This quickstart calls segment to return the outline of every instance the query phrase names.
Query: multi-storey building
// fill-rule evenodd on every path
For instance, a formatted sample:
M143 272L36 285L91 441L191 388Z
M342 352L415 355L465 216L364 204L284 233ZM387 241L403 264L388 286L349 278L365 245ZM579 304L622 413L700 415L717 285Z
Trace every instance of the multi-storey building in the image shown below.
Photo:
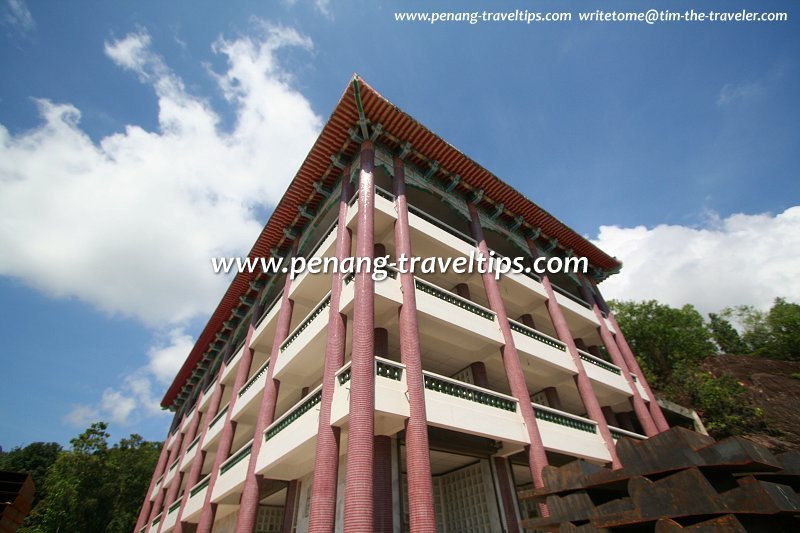
M250 257L371 258L376 256L454 258L476 256L587 258L589 274L477 273L388 271L387 278L376 282L369 272L316 274L242 273L236 275L161 403L176 413L141 511L136 532L413 531L483 532L520 531L520 520L540 510L519 505L517 490L541 485L544 465L560 465L577 458L618 465L614 444L620 437L646 438L668 427L653 395L597 285L620 268L621 264L407 115L356 77L350 84L251 251Z

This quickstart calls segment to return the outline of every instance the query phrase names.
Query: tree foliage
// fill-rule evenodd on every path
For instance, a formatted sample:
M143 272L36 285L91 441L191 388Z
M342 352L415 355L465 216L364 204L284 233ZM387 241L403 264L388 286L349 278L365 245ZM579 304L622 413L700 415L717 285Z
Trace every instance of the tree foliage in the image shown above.
M129 532L133 529L160 451L161 443L144 441L139 435L133 435L112 446L108 444L107 423L99 422L93 424L77 438L71 440L72 450L62 451L47 472L44 483L46 497L36 506L20 531L24 533L52 533L70 531L91 533L96 532Z
M57 443L34 442L24 447L16 447L9 452L0 454L0 470L28 473L32 476L35 487L34 505L46 495L44 483L48 470L58 457L63 448Z

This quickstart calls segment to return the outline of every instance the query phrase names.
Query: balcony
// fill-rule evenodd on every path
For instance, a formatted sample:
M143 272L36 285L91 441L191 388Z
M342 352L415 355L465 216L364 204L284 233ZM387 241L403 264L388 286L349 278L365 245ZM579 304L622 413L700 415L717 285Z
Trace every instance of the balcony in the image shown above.
M610 455L603 442L597 429L597 423L592 420L534 403L534 409L537 419L537 423L545 449L556 452L580 457L585 459L605 462L611 460Z
M200 516L205 500L210 480L210 474L209 474L194 486L190 491L188 500L181 518L184 521L195 522L199 521Z
M268 372L269 363L268 359L256 372L242 387L238 394L234 407L232 418L238 420L240 414L260 398L265 386Z
M202 444L202 450L208 450L212 444L221 433L229 406L229 404L220 410L220 411L211 422L206 433L206 437Z
M159 527L162 517L162 513L161 513L155 517L151 523L149 530L149 533L158 533Z
M627 382L623 376L621 369L617 366L591 354L579 349L578 352L580 358L583 362L583 366L587 375L592 381L597 382L612 388L624 394L626 397L632 394Z
M162 475L156 482L151 493L150 494L150 500L154 500L161 489L164 476Z
M448 330L456 334L479 335L499 345L504 342L496 320L494 312L469 300L421 279L415 279L417 308L418 313L426 315L446 326Z
M185 471L189 469L199 449L199 442L202 435L198 435L189 445L186 450L182 458L180 467L181 471Z
M469 255L476 247L476 241L471 237L423 211L411 205L408 206L409 216L409 225L412 230L412 242L422 237L431 239L448 247L451 251L461 255ZM418 233L419 237L413 235Z
M532 367L532 371L546 379L563 379L563 372L565 371L573 375L578 372L572 359L567 351L566 345L560 341L541 332L513 320L508 320L514 344L518 351L523 352L535 361L522 360L524 367ZM542 368L542 363L552 368L550 369ZM557 373L561 373L562 377L556 377Z
M178 499L169 507L167 513L166 518L164 518L164 523L161 529L161 533L166 533L172 530L176 524L179 511L181 503L181 496L179 495Z
M169 485L176 474L179 470L178 467L180 462L180 458L175 459L169 467L166 475L164 481L164 485L165 487Z
M243 446L220 466L219 474L212 493L211 501L217 503L233 493L241 492L244 484L251 454L253 441L252 439Z
M198 409L195 407L185 419L182 425L181 426L181 432L185 433L194 417L197 416Z
M315 444L319 421L319 404L322 394L319 386L291 408L266 429L263 436L255 436L265 440L256 463L256 472L273 479L296 479L309 472L313 469L315 454Z
M282 381L289 379L291 381L303 382L307 376L317 374L322 367L323 358L319 354L324 353L330 305L330 293L324 297L294 329L280 347L280 352L275 362L274 377Z
M570 293L564 289L556 285L551 283L553 289L555 294L556 300L563 309L568 310L577 315L595 324L599 324L597 318L588 302Z
M638 440L645 440L648 438L646 436L609 425L609 429L613 439L615 442L622 438L630 438Z

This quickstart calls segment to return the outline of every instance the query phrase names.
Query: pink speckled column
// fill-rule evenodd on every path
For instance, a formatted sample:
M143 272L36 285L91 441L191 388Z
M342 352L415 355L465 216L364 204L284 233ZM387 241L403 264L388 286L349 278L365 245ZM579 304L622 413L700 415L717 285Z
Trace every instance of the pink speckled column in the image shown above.
M622 370L623 377L632 392L632 397L631 402L637 417L647 437L656 435L659 431L633 380L629 369L615 340L610 332L600 309L598 303L593 294L588 288L586 280L581 277L581 284L582 294L587 300L592 307L595 315L600 325L598 329L602 340L614 364Z
M309 533L333 533L335 522L340 442L340 428L330 424L331 405L335 388L335 374L344 365L347 317L340 312L341 293L345 274L338 272L332 275L331 300L329 312L319 420L309 522ZM350 170L349 165L343 172L338 215L335 256L340 264L344 258L351 256L351 236L346 224L348 201L351 195Z
M373 466L374 406L374 282L370 273L363 270L355 275L349 415L344 504L344 529L349 533L370 533L373 527L373 488L372 484ZM374 245L374 150L371 142L365 141L361 147L361 169L359 178L358 223L356 246L356 257L373 259Z
M157 480L165 473L165 466L167 463L169 452L168 444L170 436L169 433L164 443L159 458L146 494L142 508L140 511L135 528L135 533L138 533L141 528L146 524L149 517L152 506L150 497L156 485Z
M251 451L248 460L248 465L237 519L236 532L251 532L255 531L260 495L261 478L255 474L256 463L259 456L260 450L264 443L264 432L269 425L273 423L280 384L280 382L272 377L280 354L280 347L289 335L294 305L294 301L289 298L289 294L292 282L291 276L287 275L285 279L284 285L271 352L270 363L268 367L264 390L257 417ZM211 533L202 531L198 527L198 533ZM292 254L296 253L296 241Z
M378 533L393 533L393 527L392 469L391 456L392 439L388 436L377 434L374 438L374 461L373 482L374 504L374 521L373 532Z
M218 414L224 389L222 382L222 375L226 367L225 356L223 355L223 360L218 371L212 394L207 411L203 417L204 421L201 437L197 444L198 448L188 475L187 483L182 496L182 502L176 522L174 533L188 533L188 531L196 529L196 526L182 521L182 516L192 488L200 481L202 474L202 469L206 456L207 452L202 450L202 446L206 436L210 423Z
M626 339L622 330L617 322L614 314L609 309L608 318L616 332L615 338L620 348L622 354L630 370L634 373L651 400L647 402L649 411L660 433L669 429L669 425L666 420L646 377L642 371L640 366ZM591 282L595 292L600 300L603 298L595 284Z
M621 468L621 464L609 429L592 385L581 360L574 340L562 311L558 303L547 272L543 272L541 276L541 282L547 294L546 306L557 335L560 340L567 345L567 349L578 372L573 378L576 384L582 402L589 418L597 423L598 431L611 458L612 468ZM534 260L539 257L538 250L532 240L526 239L527 244Z
M166 479L170 467L179 455L183 441L183 434L180 429L185 420L186 414L185 412L176 428L176 434L175 441L170 448L169 456L164 469L164 479ZM158 493L148 519L148 523L151 523L156 516L163 511L164 505L168 505L166 498L167 492L170 488L162 488ZM176 483L174 477L171 483Z
M290 480L287 487L287 492L284 505L281 533L293 533L294 517L296 510L297 495L299 484L297 480Z
M515 345L509 324L509 320L498 284L494 272L486 272L481 275L491 310L495 312L499 327L504 340L504 345L500 350L512 396L517 398L523 420L525 422L531 445L527 448L529 464L535 487L543 487L542 470L548 463L526 381ZM481 254L488 259L490 256L476 206L471 203L467 203L471 219L471 230ZM544 516L548 513L544 505L541 510Z
M410 529L415 532L435 533L436 525L426 417L424 380L419 339L414 276L410 273L399 273L403 302L399 310L399 329L401 362L406 366L405 374L407 385L410 416L406 421L405 437L406 441L406 464ZM406 256L410 258L412 253L404 170L404 164L400 158L394 158L394 167L393 186L396 199L397 220L395 226L396 257Z
M515 499L513 492L514 488L509 471L509 463L507 458L495 456L494 461L495 470L496 470L503 513L506 519L507 529L508 533L519 533L521 532L517 516Z

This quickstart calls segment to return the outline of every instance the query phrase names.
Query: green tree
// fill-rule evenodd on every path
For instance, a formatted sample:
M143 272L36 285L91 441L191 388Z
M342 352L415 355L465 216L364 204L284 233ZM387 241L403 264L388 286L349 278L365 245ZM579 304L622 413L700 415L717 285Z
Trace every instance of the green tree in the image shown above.
M36 490L34 498L34 505L45 497L45 480L48 470L56 460L62 448L58 443L35 442L23 447L16 447L9 452L0 454L0 470L28 473L32 476Z
M689 394L691 403L706 423L706 427L710 434L716 438L723 438L734 435L740 435L763 429L762 411L754 406L747 396L746 389L731 374L723 374L717 377L705 372L694 372L683 377L683 389Z
M645 302L623 301L613 301L609 302L627 339L653 386L661 389L670 383L674 371L685 367L694 368L698 363L716 352L711 334L699 312L692 305L685 305L678 310L651 299Z
M760 311L752 306L740 306L725 309L721 314L725 317L736 319L743 331L741 338L747 348L747 353L776 359L791 360L800 360L800 305L790 302L783 298L776 298L771 309L767 312Z
M36 507L20 531L26 533L83 532L87 533L100 532L114 533L131 531L134 526L154 468L158 458L160 443L144 441L139 435L132 435L112 447L108 445L107 423L99 422L93 424L77 438L71 440L72 450L62 452L49 470L44 483L48 495Z
M714 340L719 347L722 353L742 355L750 353L750 350L737 331L726 318L718 314L713 313L709 313L709 323L708 325Z

